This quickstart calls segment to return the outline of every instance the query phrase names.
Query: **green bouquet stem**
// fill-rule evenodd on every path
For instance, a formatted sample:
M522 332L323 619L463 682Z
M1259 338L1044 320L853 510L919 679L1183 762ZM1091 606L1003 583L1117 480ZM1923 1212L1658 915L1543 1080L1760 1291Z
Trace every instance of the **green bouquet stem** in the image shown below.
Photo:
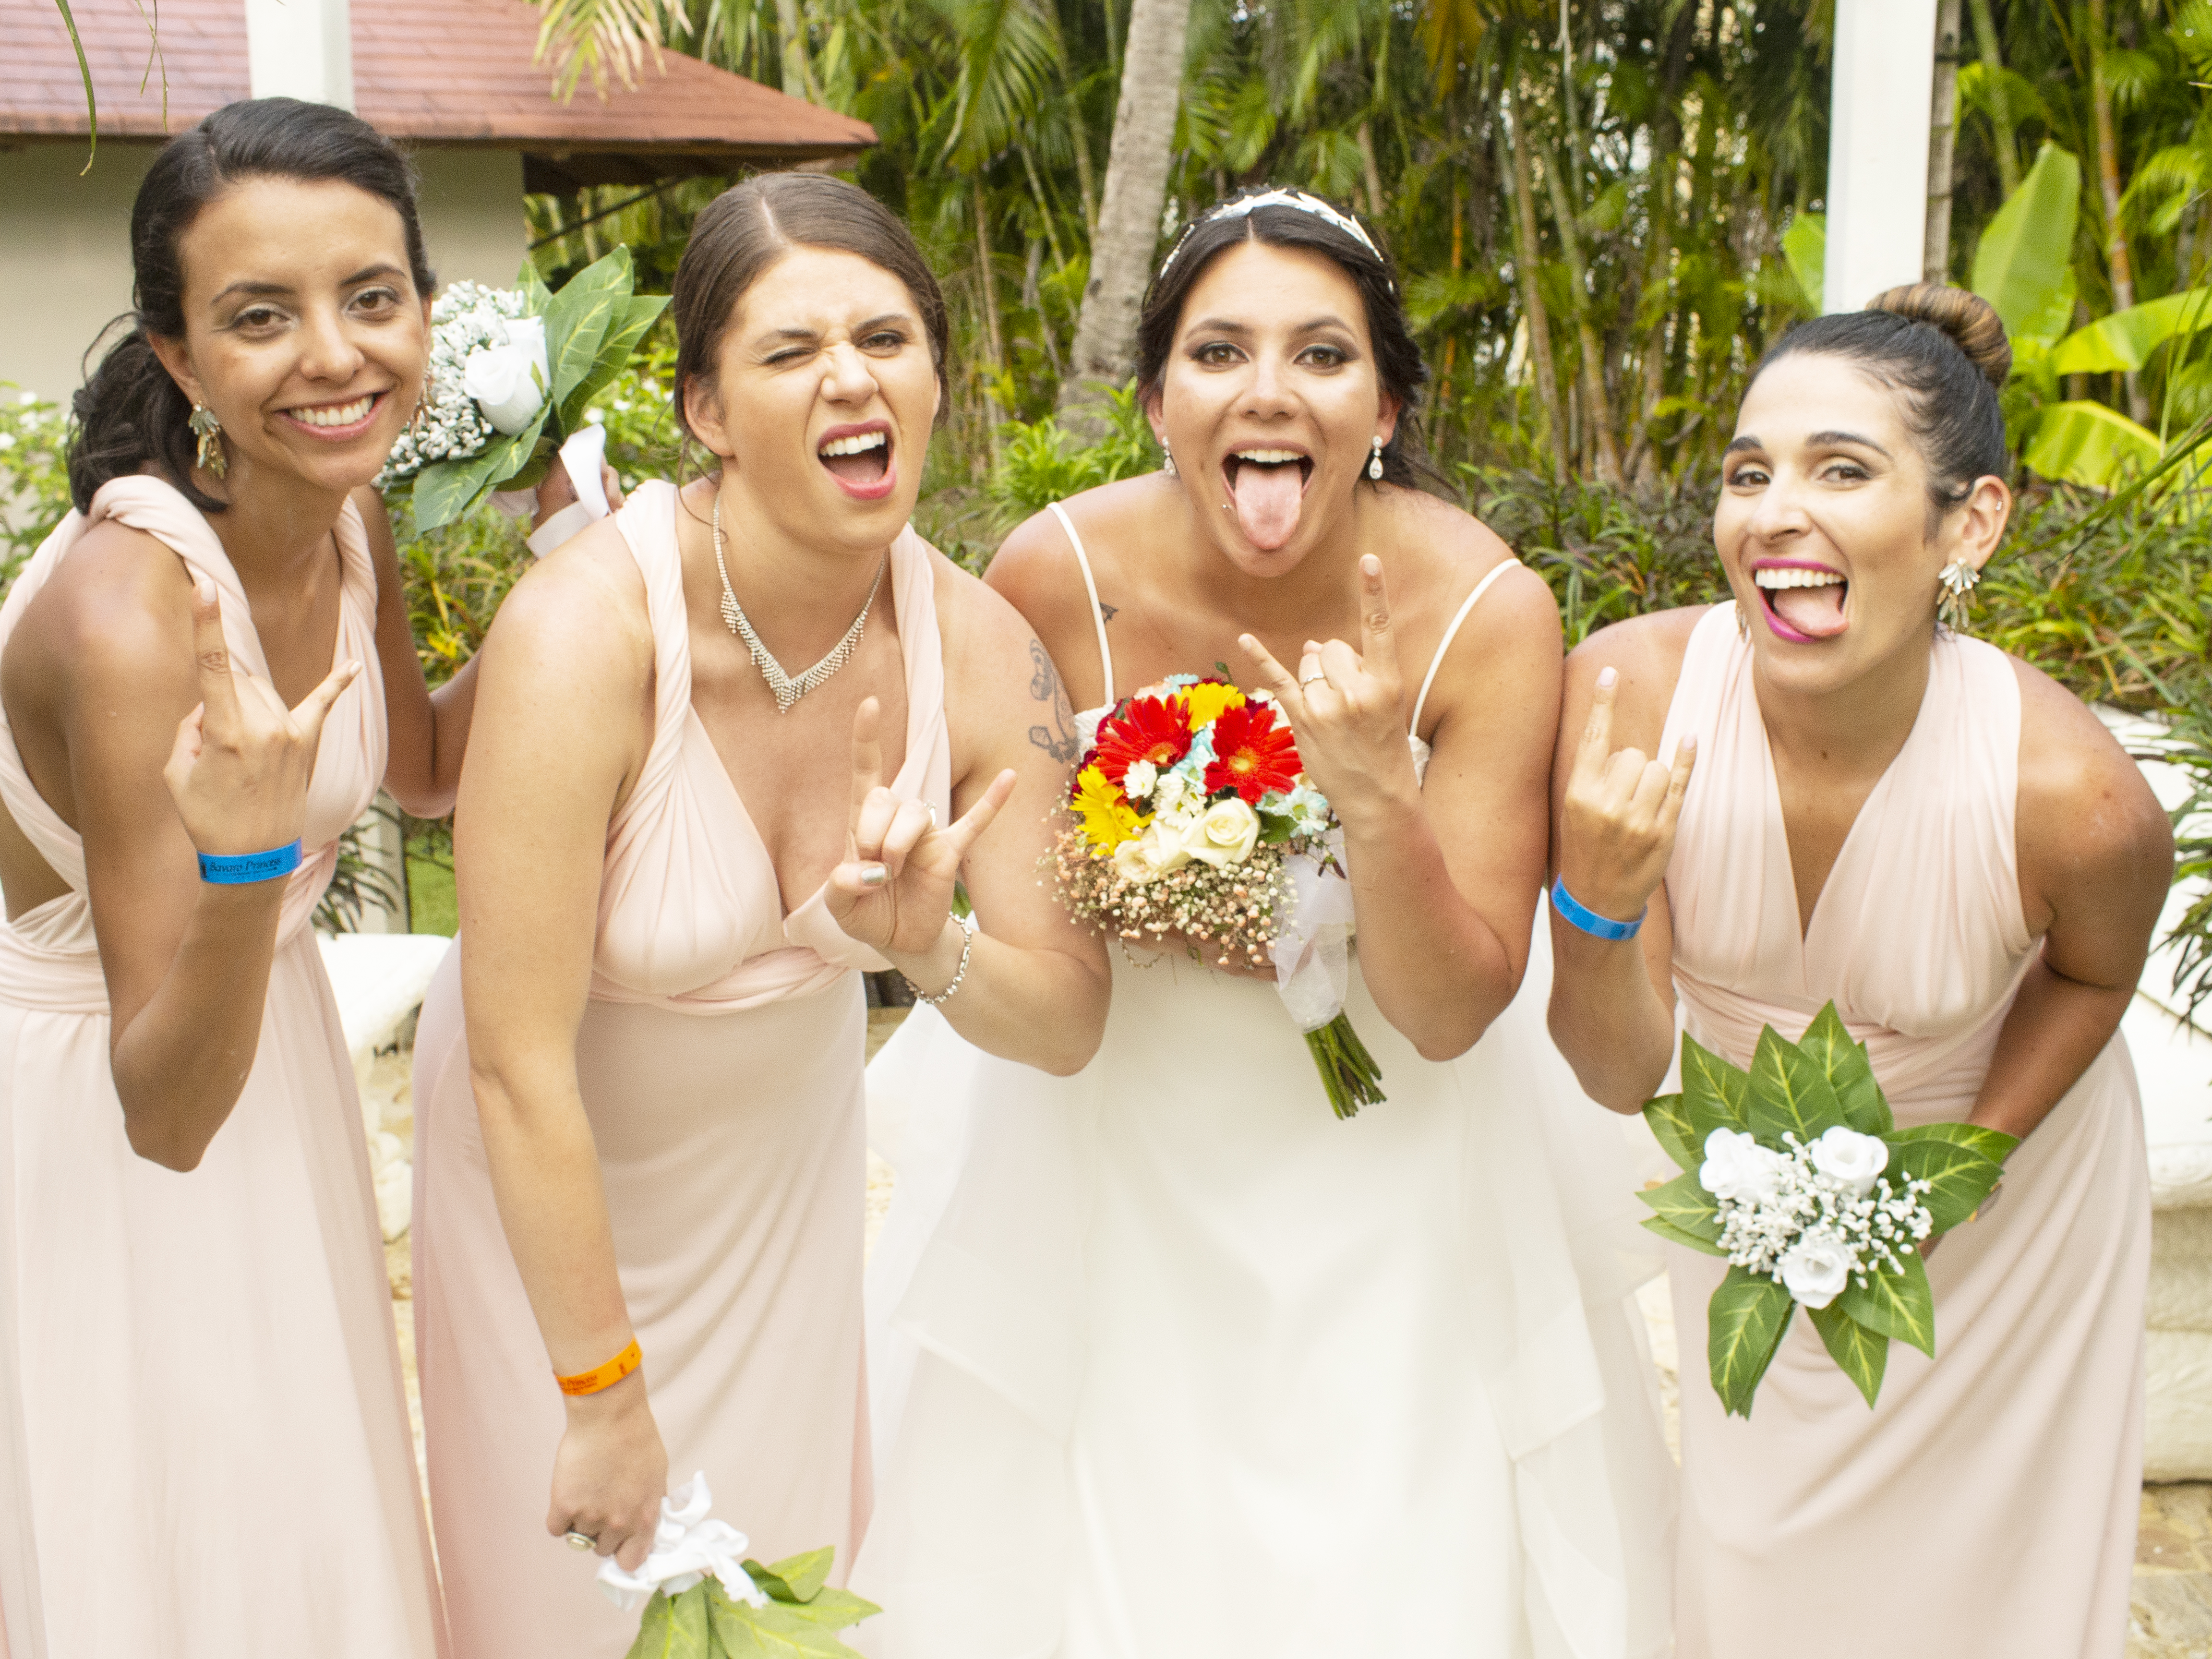
M1381 1070L1343 1012L1340 1012L1328 1024L1304 1034L1334 1115L1340 1120L1353 1118L1363 1106L1381 1103L1386 1098L1380 1087Z

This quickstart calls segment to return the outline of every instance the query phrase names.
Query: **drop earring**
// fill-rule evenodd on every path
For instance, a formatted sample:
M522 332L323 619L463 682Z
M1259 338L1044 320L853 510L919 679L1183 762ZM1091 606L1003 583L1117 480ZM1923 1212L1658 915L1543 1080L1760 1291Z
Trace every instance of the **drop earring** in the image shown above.
M1171 477L1177 476L1177 468L1168 441L1164 436L1160 441L1163 453L1163 471Z
M1964 633L1971 615L1972 591L1979 581L1979 570L1962 559L1954 559L1942 568L1937 575L1941 593L1936 617L1941 626L1954 634Z
M197 441L197 465L216 478L222 478L227 472L227 458L219 441L220 423L213 411L203 404L195 401L187 424Z
M1741 602L1735 605L1735 624L1740 641L1747 643L1750 635L1747 616Z
M1367 475L1370 480L1378 482L1383 477L1384 471L1382 458L1383 441L1378 436L1374 439L1370 461L1366 469Z

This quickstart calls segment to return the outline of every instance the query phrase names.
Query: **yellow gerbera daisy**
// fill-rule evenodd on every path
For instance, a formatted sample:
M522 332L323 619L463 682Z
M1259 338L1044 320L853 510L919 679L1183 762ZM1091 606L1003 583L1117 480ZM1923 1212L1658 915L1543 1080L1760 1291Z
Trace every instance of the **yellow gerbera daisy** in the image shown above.
M1085 767L1079 775L1077 788L1069 804L1089 842L1107 852L1139 835L1142 820L1138 811L1126 802L1119 791L1096 764Z
M1190 723L1194 729L1210 725L1224 710L1244 707L1247 700L1243 693L1234 685L1206 682L1187 687L1183 694L1188 701Z

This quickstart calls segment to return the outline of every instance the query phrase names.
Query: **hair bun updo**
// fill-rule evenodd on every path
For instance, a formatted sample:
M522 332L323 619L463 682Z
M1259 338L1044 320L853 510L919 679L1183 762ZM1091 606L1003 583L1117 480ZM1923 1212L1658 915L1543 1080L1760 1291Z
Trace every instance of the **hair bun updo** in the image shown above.
M1921 283L1893 287L1869 300L1865 310L1886 312L1911 320L1927 323L1948 336L1995 390L2002 391L2009 375L2014 357L2002 322L1989 301L1969 290L1941 284Z

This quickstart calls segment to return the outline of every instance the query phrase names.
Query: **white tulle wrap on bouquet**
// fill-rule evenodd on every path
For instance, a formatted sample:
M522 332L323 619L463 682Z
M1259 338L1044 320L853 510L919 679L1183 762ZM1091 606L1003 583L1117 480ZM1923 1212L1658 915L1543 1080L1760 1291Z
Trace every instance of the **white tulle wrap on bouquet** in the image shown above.
M1328 1026L1343 1011L1348 981L1355 905L1349 882L1339 869L1326 868L1313 853L1299 853L1285 860L1285 872L1296 894L1289 921L1278 934L1273 953L1279 996L1302 1034ZM1343 836L1340 829L1328 837L1333 851L1341 857Z

